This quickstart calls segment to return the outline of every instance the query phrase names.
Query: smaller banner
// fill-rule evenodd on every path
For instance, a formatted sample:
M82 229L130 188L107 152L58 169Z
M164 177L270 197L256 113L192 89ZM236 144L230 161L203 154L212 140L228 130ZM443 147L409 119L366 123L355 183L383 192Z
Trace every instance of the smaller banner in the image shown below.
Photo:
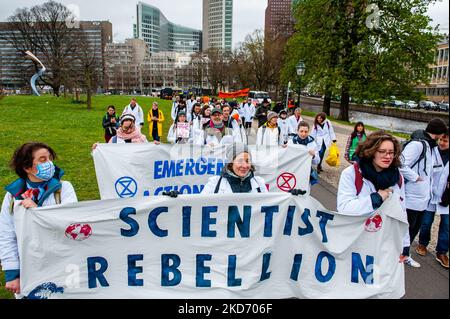
M232 98L243 97L247 97L250 90L251 89L247 89L249 88L241 90L234 92L219 92L218 98Z

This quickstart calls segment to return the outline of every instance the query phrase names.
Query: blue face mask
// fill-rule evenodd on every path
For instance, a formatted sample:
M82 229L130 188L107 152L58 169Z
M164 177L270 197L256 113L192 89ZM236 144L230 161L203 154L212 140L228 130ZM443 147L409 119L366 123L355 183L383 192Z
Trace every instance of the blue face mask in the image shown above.
M50 180L53 176L55 172L55 167L51 160L47 162L38 164L36 167L37 169L37 173L32 175L44 181L46 181Z

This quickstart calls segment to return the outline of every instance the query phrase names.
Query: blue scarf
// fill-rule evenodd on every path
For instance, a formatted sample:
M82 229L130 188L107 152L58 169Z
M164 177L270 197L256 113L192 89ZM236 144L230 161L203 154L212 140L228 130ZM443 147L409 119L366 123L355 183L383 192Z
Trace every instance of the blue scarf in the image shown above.
M308 138L303 139L298 135L296 135L293 139L293 143L307 146L310 142L314 141L314 138L310 136L306 137Z

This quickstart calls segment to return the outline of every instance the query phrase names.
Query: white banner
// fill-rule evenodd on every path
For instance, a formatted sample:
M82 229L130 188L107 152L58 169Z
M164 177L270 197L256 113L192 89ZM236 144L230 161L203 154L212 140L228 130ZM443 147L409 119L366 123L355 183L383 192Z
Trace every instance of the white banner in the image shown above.
M165 196L84 202L26 210L19 206L15 212L15 219L21 267L21 292L30 298L170 298L174 299L187 298L205 299L220 298L399 298L404 295L404 266L398 261L402 250L402 240L408 226L397 197L387 200L373 218L343 216L325 210L321 204L311 197L277 193L264 194L214 195L182 195L175 199Z
M226 146L210 147L181 144L169 145L165 144L157 145L144 143L146 144L99 144L93 153L95 167L99 189L101 199L137 197L159 195L165 191L176 190L184 194L199 194L211 176L219 175L225 164L225 157ZM276 147L256 146L249 146L256 169L255 175L263 177L270 192L286 192L293 188L309 191L309 180L311 165L311 157L304 146L298 145L290 145L286 148Z

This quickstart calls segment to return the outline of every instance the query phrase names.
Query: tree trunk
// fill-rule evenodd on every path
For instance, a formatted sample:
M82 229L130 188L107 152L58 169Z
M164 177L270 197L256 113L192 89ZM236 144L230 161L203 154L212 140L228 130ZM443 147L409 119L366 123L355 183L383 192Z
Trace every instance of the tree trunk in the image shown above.
M322 111L328 116L330 116L331 110L331 91L327 90L325 92L323 104L323 108Z
M341 90L341 92L340 111L338 119L341 120L349 122L349 93L347 88L344 84Z
M53 94L58 97L60 96L59 89L60 89L60 85L54 85L56 86L52 86Z
M91 87L88 87L87 90L87 108L88 110L92 110L92 94L91 90L92 91Z

